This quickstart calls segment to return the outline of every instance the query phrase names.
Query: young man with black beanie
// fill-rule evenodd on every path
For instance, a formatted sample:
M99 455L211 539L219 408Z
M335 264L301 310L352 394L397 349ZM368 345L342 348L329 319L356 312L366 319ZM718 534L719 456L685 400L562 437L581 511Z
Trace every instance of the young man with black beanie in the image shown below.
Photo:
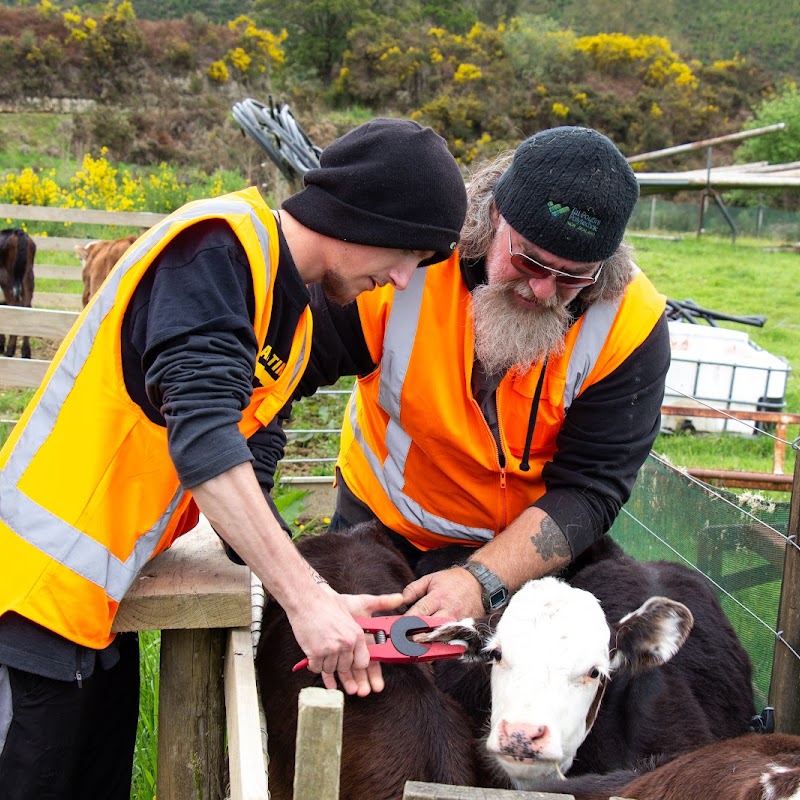
M319 291L312 290L315 335L311 361L296 395L303 396L347 373L360 376L345 416L337 468L337 509L332 528L378 518L414 567L425 551L454 544L466 546L454 568L430 572L406 587L404 598L412 614L475 617L498 608L526 581L560 570L610 529L659 430L661 405L670 355L664 300L634 263L622 237L639 194L636 177L617 147L597 130L561 126L529 136L514 152L477 171L468 186L469 204L458 255L416 272L404 294L387 287L343 309L330 305Z
M335 686L336 672L346 692L364 695L383 686L366 670L369 660L364 633L352 617L397 608L401 595L337 595L302 558L282 528L269 496L281 447L272 445L271 434L282 435L275 416L291 395L307 363L312 337L309 285L319 285L337 303L352 301L360 292L382 287L402 290L420 265L448 258L455 252L467 204L461 171L441 136L409 120L375 119L340 137L322 152L320 166L307 174L304 188L273 212L254 188L185 205L142 236L126 252L60 347L44 380L0 454L0 798L129 798L138 705L138 642L134 634L112 635L111 627L119 602L146 562L198 522L198 508L286 611L297 641L327 686Z

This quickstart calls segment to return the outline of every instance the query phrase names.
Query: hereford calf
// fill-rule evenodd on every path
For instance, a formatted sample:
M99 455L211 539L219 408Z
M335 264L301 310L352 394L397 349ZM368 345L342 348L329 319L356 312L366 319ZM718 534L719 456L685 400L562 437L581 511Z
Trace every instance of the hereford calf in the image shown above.
M115 240L100 240L92 241L83 246L76 246L75 250L82 263L82 277L84 288L82 299L83 307L87 305L92 296L96 293L111 270L122 256L136 239L135 234Z
M15 228L0 230L0 285L5 303L10 306L31 307L34 288L34 273L33 269L36 250L35 242L24 230ZM0 354L11 357L16 353L17 335L9 335L7 342L4 334L0 333ZM31 358L31 350L28 336L23 336L20 355L24 358Z
M753 733L714 743L682 755L666 764L639 775L625 771L611 773L607 775L588 775L557 781L540 782L538 790L571 794L578 800L606 800L611 796L631 797L637 800L800 800L800 736L784 734L762 734Z
M420 638L424 641L457 641L467 643L467 658L490 663L490 714L485 749L496 762L499 774L505 774L514 788L526 790L543 778L566 773L596 719L607 684L619 675L632 674L663 665L678 651L688 636L694 620L685 605L663 597L653 597L610 627L597 599L592 594L551 576L528 582L514 595L499 619L463 620L445 625ZM467 682L475 684L473 672Z
M427 638L432 641L469 640L472 654L486 658L486 663L443 662L437 665L437 683L472 715L475 730L486 735L485 749L496 768L496 785L536 789L544 774L602 772L632 768L648 757L678 754L720 739L745 733L755 712L749 659L704 577L690 569L670 562L638 562L624 554L607 536L576 561L563 582L553 578L530 582L513 597L499 620L465 621L438 629Z
M386 689L363 698L346 695L344 705L340 797L344 800L401 800L406 780L465 785L476 785L474 745L467 716L457 703L435 685L430 664L382 665ZM291 667L303 657L282 609L274 601L265 606L256 664L262 701L267 721L270 793L273 800L292 800L298 693L305 686L323 686L319 676L305 670L293 674ZM297 546L308 561L339 592L380 594L400 591L414 578L404 559L371 522L351 529L302 539Z

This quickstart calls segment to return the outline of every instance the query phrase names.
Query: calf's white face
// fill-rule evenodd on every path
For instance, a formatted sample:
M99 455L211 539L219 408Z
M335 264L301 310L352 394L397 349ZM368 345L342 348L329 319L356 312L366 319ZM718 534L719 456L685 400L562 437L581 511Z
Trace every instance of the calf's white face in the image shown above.
M466 641L468 658L483 658L491 663L491 722L485 749L519 789L532 788L544 776L562 775L569 769L596 716L606 682L614 672L623 669L634 671L664 663L675 654L688 636L693 621L688 608L667 598L652 598L614 626L609 625L598 601L592 594L550 577L528 582L512 598L493 632L486 623L468 619L439 627L424 638L430 641ZM610 653L609 642L615 643Z
M554 578L545 578L525 585L517 594L483 649L492 658L491 685L492 706L491 725L486 747L513 779L520 781L533 771L538 774L568 770L594 719L590 713L604 678L609 675L609 646L610 630L600 604L592 594L572 587Z

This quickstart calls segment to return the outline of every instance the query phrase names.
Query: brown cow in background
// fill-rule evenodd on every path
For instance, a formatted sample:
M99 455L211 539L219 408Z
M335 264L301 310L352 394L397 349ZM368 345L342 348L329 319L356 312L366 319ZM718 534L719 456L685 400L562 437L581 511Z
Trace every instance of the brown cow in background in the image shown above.
M92 241L83 246L76 246L75 250L82 263L82 278L84 286L82 301L84 307L98 290L113 267L136 239L136 234L115 240L106 240Z
M34 276L33 267L36 250L36 246L32 238L21 228L11 228L0 231L0 283L5 303L10 306L31 307L34 288ZM8 357L13 357L16 351L17 335L9 335L6 343L5 334L0 333L0 353ZM21 356L26 359L32 357L28 335L22 337Z

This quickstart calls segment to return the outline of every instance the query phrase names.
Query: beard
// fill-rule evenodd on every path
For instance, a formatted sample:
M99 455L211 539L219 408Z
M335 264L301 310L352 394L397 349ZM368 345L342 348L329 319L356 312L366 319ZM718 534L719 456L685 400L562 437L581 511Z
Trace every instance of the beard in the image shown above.
M524 374L548 354L559 355L564 349L566 336L571 320L570 316L561 300L556 296L537 302L536 307L523 307L515 299L515 295L531 301L537 300L527 282L522 280L478 286L472 291L475 335L475 354L488 374L503 374L515 366Z
M340 306L346 306L354 301L353 291L348 281L340 274L333 270L329 270L324 273L321 282L321 288L326 298L332 302Z

